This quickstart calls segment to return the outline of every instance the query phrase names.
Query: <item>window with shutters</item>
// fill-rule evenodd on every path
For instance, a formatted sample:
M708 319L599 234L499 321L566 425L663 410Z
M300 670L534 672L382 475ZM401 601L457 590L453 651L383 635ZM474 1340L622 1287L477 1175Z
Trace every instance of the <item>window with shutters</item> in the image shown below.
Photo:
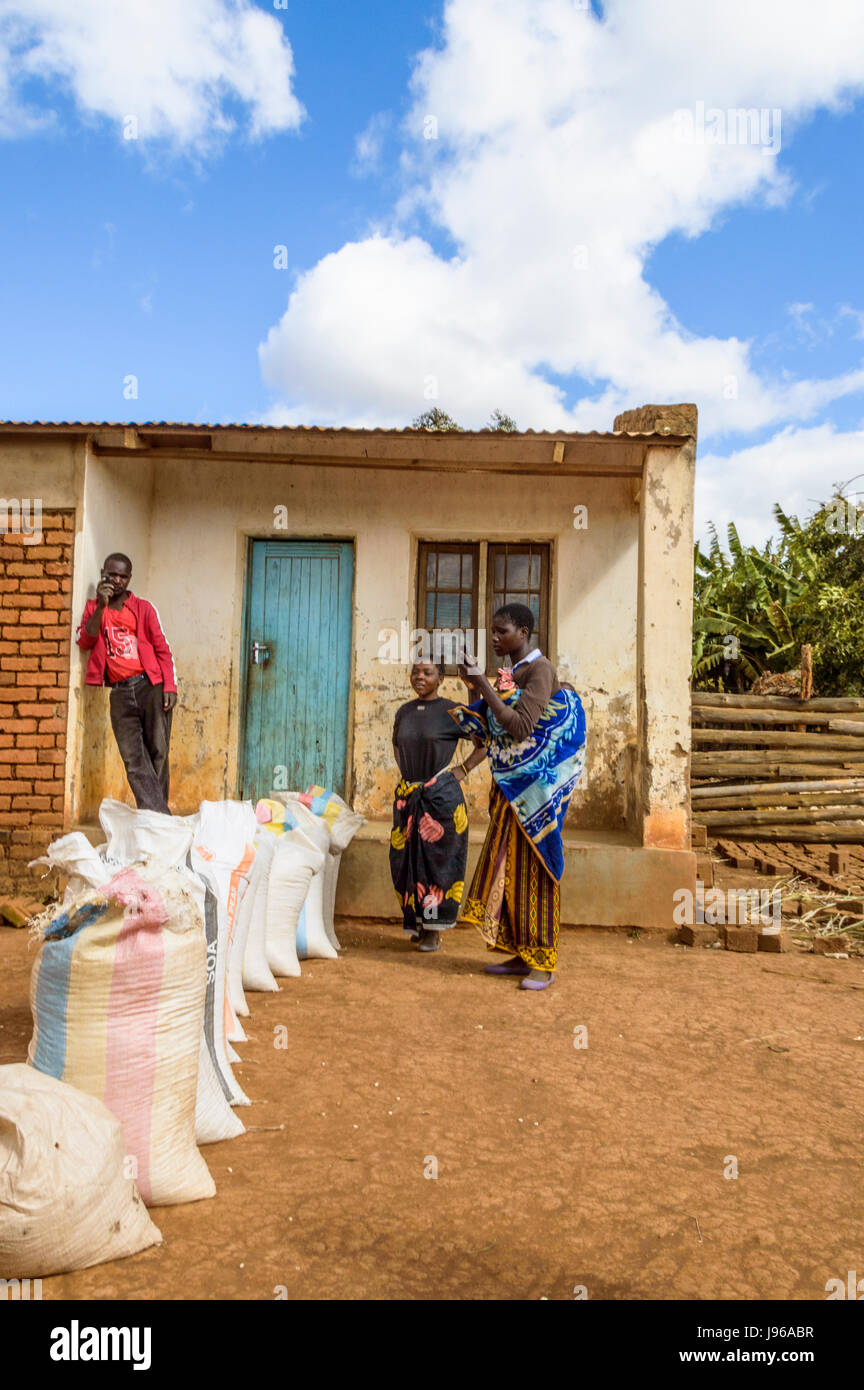
M421 542L419 548L417 626L432 634L433 650L438 636L440 653L449 673L455 673L459 652L453 648L461 643L460 638L450 639L449 634L465 633L469 644L477 626L480 547L478 543L457 543Z
M487 552L486 623L489 629L495 610L508 603L520 603L530 608L535 618L535 627L532 637L532 646L537 646L548 656L549 560L549 545L545 543L489 543ZM487 655L487 672L497 669L490 643Z
M537 624L531 640L547 654L548 635L550 548L545 542L444 542L420 541L418 553L418 582L416 627L430 633L434 648L436 640L449 675L456 672L457 647L463 633L468 647L480 657L485 649L485 667L491 675L498 667L490 644L485 637L496 609L509 602L519 602L531 608Z

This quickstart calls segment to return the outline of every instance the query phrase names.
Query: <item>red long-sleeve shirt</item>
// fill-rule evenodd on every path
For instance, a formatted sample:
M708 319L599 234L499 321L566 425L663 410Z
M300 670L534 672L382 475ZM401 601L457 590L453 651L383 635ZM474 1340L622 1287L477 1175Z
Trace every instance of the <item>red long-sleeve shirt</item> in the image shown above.
M153 684L162 683L164 693L176 693L176 672L170 647L162 629L158 611L153 604L127 591L126 603L135 615L137 624L138 655L145 673ZM97 607L97 601L91 598L85 605L84 613L76 635L77 646L90 653L85 678L87 684L101 685L110 683L107 678L107 656L105 640L102 631L95 637L86 632L86 624Z

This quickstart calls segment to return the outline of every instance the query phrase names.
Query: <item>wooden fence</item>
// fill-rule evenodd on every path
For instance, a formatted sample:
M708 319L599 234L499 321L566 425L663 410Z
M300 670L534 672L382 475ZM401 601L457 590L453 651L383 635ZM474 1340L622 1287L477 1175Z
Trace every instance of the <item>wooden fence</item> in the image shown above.
M691 807L694 824L705 826L709 835L745 836L749 839L864 844L864 698L798 698L693 692L692 701Z

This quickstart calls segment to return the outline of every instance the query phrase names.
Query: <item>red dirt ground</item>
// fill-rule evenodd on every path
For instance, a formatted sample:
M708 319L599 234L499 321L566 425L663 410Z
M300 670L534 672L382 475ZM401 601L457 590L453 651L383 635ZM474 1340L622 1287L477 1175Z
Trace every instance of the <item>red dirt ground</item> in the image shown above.
M342 921L343 957L337 962L311 962L276 995L253 995L239 1078L255 1103L241 1114L248 1125L274 1126L203 1150L219 1189L213 1201L153 1211L165 1244L123 1261L43 1281L43 1298L273 1299L282 1285L291 1299L572 1299L577 1285L592 1299L825 1299L825 1281L863 1267L864 1207L861 1191L864 1030L864 961L687 950L660 939L573 929L564 934L558 980L547 993L532 995L481 973L486 951L471 929L458 928L438 955L419 955L391 924ZM23 1060L29 1032L27 933L0 928L0 1062ZM588 1026L588 1049L574 1049L574 1026ZM272 1046L278 1024L289 1029L289 1050ZM739 1178L723 1178L729 1155L738 1158ZM435 1155L439 1177L423 1178L428 1156Z

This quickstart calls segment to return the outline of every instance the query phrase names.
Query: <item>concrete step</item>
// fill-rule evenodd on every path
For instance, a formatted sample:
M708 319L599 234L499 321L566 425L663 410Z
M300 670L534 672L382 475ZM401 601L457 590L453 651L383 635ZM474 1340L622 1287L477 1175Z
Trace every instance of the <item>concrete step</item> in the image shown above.
M567 828L564 839L565 870L561 886L561 920L564 925L624 926L669 932L673 926L674 893L684 888L695 894L696 857L692 852L642 847L636 836L625 830ZM388 851L391 826L389 820L370 820L361 828L342 857L336 903L337 915L401 920L389 872ZM469 849L465 891L469 887L488 823L484 820L469 826ZM98 825L84 823L73 828L83 831L95 846L105 839Z

